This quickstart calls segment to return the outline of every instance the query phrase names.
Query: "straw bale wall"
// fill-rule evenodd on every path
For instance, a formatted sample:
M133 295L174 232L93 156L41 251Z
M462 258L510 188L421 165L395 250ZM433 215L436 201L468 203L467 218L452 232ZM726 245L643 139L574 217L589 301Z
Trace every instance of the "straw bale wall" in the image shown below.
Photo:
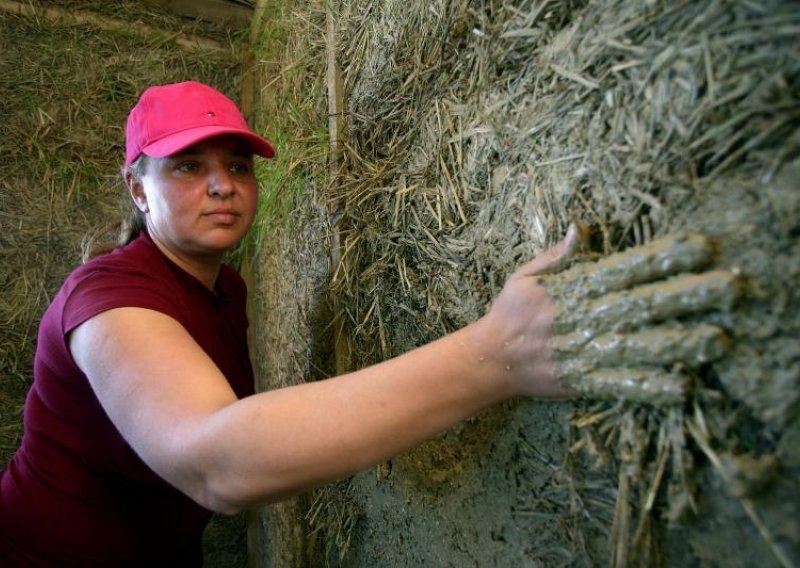
M310 332L294 347L267 353L275 343L259 345L273 366L267 384L288 375L278 367L289 362L309 381L333 368L315 365L314 333L321 313L344 325L348 342L337 354L355 368L401 353L481 316L514 267L558 241L570 220L581 219L593 227L594 252L601 257L683 228L706 233L717 243L716 265L743 275L748 294L736 308L702 316L729 331L736 345L728 357L693 374L691 393L685 404L667 408L639 403L578 401L564 404L518 401L483 414L418 449L294 503L284 514L273 508L262 521L267 543L301 542L295 550L263 551L266 565L468 565L491 566L584 565L796 565L800 558L797 494L800 360L797 313L799 144L800 20L792 2L592 2L352 0L332 3L294 2L297 14L331 9L336 35L326 37L318 14L315 34L304 32L313 53L287 59L310 79L325 74L324 48L333 49L344 82L341 147L329 155L333 176L322 197L315 190L305 205L318 212L323 200L331 225L319 220L279 233L270 250L285 253L281 276L262 274L264 302L273 289L296 294L269 305L292 304ZM324 253L326 236L334 245L328 306L286 284L290 264L303 274L302 248L317 260ZM273 309L271 329L281 329L281 309ZM282 92L271 76L269 95ZM303 232L316 225L316 239Z

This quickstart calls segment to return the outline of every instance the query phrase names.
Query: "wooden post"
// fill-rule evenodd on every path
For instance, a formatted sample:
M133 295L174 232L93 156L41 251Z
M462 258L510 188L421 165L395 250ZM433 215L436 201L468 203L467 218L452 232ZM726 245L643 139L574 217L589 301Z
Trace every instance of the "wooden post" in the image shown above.
M254 14L250 22L249 42L243 49L241 95L241 111L252 128L256 108L260 104L260 100L256 95L258 85L253 47L257 41L261 16L263 14L266 0L257 0ZM255 362L255 327L254 312L256 282L252 257L254 247L249 247L242 255L241 262L241 274L246 284L248 292L247 305L247 313L250 324L248 331L248 343L251 361ZM259 568L264 557L263 543L260 537L260 523L261 515L258 510L249 510L246 515L247 568Z
M329 164L331 180L336 176L342 164L342 139L344 123L343 113L344 105L344 94L343 81L336 60L336 28L334 0L328 0L326 8L326 41L327 63L326 79L328 94L328 115L330 160ZM351 370L352 351L348 335L345 328L344 312L337 298L331 299L334 316L334 346L336 375L343 374ZM331 275L335 274L341 263L345 261L342 255L343 244L342 213L343 203L334 201L328 215L335 220L331 240Z

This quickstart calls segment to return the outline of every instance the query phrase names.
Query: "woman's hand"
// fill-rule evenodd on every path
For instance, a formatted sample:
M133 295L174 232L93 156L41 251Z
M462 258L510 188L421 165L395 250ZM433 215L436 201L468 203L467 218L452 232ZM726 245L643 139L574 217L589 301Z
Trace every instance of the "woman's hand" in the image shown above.
M487 315L470 327L478 360L484 367L483 375L489 387L504 388L512 395L555 397L576 394L592 398L634 401L657 405L681 404L685 401L689 380L683 369L693 369L723 357L730 347L731 337L717 324L702 321L705 312L731 311L743 293L743 283L735 273L719 269L698 273L714 263L714 244L702 234L684 232L666 236L595 261L574 263L568 270L563 270L583 243L582 230L572 225L565 239L555 247L517 270L507 283Z
M480 366L487 370L487 375L492 381L498 377L510 391L511 396L528 396L552 398L570 396L575 392L563 386L558 381L552 347L552 324L557 309L544 288L538 283L537 276L561 270L568 259L583 247L584 231L573 223L568 229L566 237L554 247L517 269L509 279L486 315L469 327L477 360Z

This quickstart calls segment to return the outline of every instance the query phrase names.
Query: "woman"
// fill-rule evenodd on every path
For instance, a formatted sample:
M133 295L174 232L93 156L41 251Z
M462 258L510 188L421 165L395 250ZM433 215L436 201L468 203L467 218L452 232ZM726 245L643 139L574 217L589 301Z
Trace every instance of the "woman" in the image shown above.
M560 397L569 394L555 379L548 341L554 308L534 277L565 253L575 235L515 272L485 317L456 332L392 360L333 379L256 394L246 345L245 286L239 277L222 262L225 252L238 243L253 223L257 197L252 156L271 157L274 151L268 142L250 130L233 102L208 86L187 82L146 89L127 120L124 177L143 229L130 243L81 266L68 278L44 316L40 328L33 383L25 407L25 434L20 448L0 477L0 558L6 565L47 566L200 565L202 531L212 512L232 513L276 501L381 462L491 405L516 396Z

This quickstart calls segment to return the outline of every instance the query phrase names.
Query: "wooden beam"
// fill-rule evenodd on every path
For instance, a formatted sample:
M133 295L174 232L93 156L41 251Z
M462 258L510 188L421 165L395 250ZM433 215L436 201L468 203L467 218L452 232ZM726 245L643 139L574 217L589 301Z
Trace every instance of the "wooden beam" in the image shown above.
M329 0L326 7L326 59L327 63L326 82L328 93L328 114L330 161L330 175L333 180L342 164L342 145L344 122L344 89L342 76L336 60L336 14L334 10L334 0ZM337 376L352 370L352 345L345 325L344 310L337 298L333 298L332 305L334 312L334 351L336 371ZM338 217L332 229L331 240L331 274L335 276L345 261L343 257L343 225L342 213L343 203L339 201L330 205L329 215L333 218Z
M197 19L202 19L223 24L229 27L244 28L248 26L253 15L253 10L244 5L236 4L227 0L144 0L145 4L151 7L172 12L179 15Z
M177 46L192 50L199 50L233 52L230 47L210 39L184 34L177 34L144 25L106 17L88 12L83 12L54 7L46 8L9 0L0 0L0 10L21 15L35 17L43 17L49 20L56 21L69 25L86 25L112 32L133 33L145 38L162 38L172 40Z
M260 29L261 29L260 24L266 11L267 4L267 0L256 0L253 15L250 22L250 32L249 34L251 46L257 45Z
M256 97L256 92L260 90L260 84L256 79L256 68L253 51L257 40L260 20L265 10L265 0L256 0L254 14L249 23L249 45L247 46L241 97L242 101L241 107L252 128L256 105L260 105L260 96ZM248 250L243 256L241 271L242 276L248 288L247 313L250 324L248 328L248 342L251 361L256 361L255 336L257 323L254 316L255 312L257 285L253 265L254 255ZM246 532L247 568L256 568L262 566L262 558L267 558L266 545L261 535L261 510L250 510L246 515ZM259 369L255 367L255 387L257 393L259 388Z

